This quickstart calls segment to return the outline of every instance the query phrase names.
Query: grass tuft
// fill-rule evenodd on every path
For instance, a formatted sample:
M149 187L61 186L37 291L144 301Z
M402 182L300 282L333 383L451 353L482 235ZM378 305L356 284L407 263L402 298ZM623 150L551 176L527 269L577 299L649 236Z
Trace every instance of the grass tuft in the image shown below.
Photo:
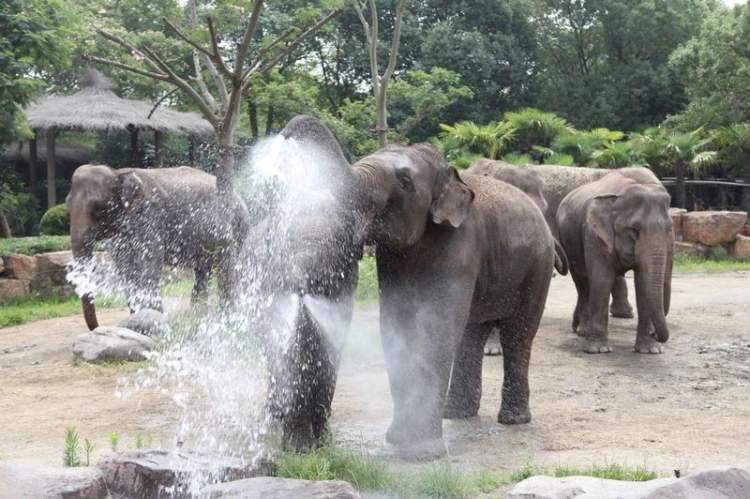
M674 262L674 273L716 273L738 271L746 271L750 270L750 261L745 262L722 256L696 257L684 255L675 255Z
M0 301L0 328L19 325L29 322L81 314L81 308L80 299L76 296L67 297L34 295L25 298ZM96 303L98 309L103 309L123 306L125 302L115 299L98 299Z
M63 466L68 467L77 467L81 465L80 456L80 442L78 432L74 426L69 426L65 428L63 460Z
M66 235L64 236L48 236L20 237L4 239L0 239L0 256L6 256L12 253L17 253L27 255L34 255L42 253L67 250L71 249L70 237Z

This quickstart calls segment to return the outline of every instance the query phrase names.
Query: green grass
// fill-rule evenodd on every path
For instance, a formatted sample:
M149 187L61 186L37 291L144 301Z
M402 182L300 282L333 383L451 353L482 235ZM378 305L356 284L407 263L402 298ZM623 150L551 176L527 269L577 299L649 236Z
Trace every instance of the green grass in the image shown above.
M377 268L376 267L375 258L371 256L365 255L359 263L359 279L356 294L356 299L358 303L365 304L371 303L377 301L379 295L378 288Z
M16 299L0 302L0 328L18 325L35 321L82 314L80 299L76 296L62 298L54 296L30 296L22 299ZM96 304L98 309L112 308L123 306L124 301L112 299L99 299Z
M729 272L743 270L750 270L750 261L746 262L735 260L727 256L721 255L706 257L705 258L682 255L676 255L674 261L674 273L694 273L698 272L713 273Z
M64 236L46 236L24 237L4 239L0 239L0 256L6 256L12 253L18 253L28 255L33 255L41 253L66 250L71 249L70 237L66 235Z
M277 475L281 477L311 480L343 480L349 482L357 489L364 492L377 492L392 497L419 497L445 499L463 499L494 492L501 486L514 484L534 475L541 474L558 477L578 475L629 481L645 481L658 478L658 474L643 467L631 467L614 464L586 467L565 467L543 468L528 464L513 472L483 470L478 472L466 471L445 462L395 469L383 458L368 455L364 453L327 446L307 454L288 453L281 455L277 462Z

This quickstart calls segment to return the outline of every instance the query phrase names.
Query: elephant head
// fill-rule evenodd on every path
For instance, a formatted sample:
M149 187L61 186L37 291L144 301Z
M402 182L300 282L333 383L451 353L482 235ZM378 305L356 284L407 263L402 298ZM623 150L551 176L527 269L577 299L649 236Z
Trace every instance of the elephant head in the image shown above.
M634 268L639 316L643 315L653 323L655 340L665 342L670 338L665 316L668 311L670 294L673 246L672 224L668 213L670 197L661 185L631 184L617 194L601 194L592 199L587 208L585 222L584 236L595 243L608 260L614 263L614 267L623 270Z
M448 166L439 151L429 144L419 144L411 146L392 145L360 160L354 165L354 169L360 194L357 198L364 201L361 207L366 225L365 241L393 248L409 247L421 239L426 230L428 222L456 228L462 225L469 213L475 196L473 191L463 182L454 168Z

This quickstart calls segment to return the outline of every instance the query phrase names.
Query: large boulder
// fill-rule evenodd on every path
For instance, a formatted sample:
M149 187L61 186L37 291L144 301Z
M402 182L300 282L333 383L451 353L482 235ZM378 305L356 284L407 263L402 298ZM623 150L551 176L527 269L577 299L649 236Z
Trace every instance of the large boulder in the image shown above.
M67 267L73 260L73 256L71 251L60 251L48 253L40 254L36 257L37 272L36 280L40 285L54 286L67 285L66 279Z
M733 241L743 227L747 219L747 212L717 211L694 211L682 215L682 227L683 237L685 241L699 243L708 246L715 246Z
M5 262L6 272L9 276L15 279L30 281L34 279L36 272L36 257L13 253L4 258Z
M734 242L730 245L730 255L735 258L739 260L745 260L750 261L750 237L738 235Z
M143 309L131 315L119 322L118 326L129 329L144 335L152 337L157 337L162 336L169 332L170 327L166 317L163 313L152 309Z
M696 257L704 257L708 255L711 249L699 243L693 243L682 241L674 241L674 252L677 256L677 254Z
M675 240L680 242L683 238L683 224L682 220L683 216L687 211L686 209L678 208L670 208L669 213L671 218Z
M359 499L360 495L348 482L340 481L316 481L300 480L270 477L259 477L213 485L203 489L200 496L209 499L340 499Z
M18 498L53 499L102 499L110 497L102 474L99 469L91 467L61 468L11 461L0 462L0 498L5 499Z
M152 450L143 452L131 452L115 454L102 461L99 465L107 485L113 494L133 499L154 499L197 496L200 491L208 485L225 481L240 480L272 472L267 462L255 467L243 459L188 451L174 451Z
M85 361L94 363L108 361L140 361L146 359L146 353L155 347L155 342L149 337L121 327L114 327L100 326L93 331L77 336L73 346L73 351L75 355Z
M29 281L13 279L8 279L2 278L0 281L0 301L5 300L26 297L30 290Z
M534 476L519 483L508 494L508 499L560 499L564 498L587 499L618 499L623 498L636 499L726 499L750 497L750 471L742 469L727 467L697 472L685 478L664 478L641 482L612 480L583 476L576 476L557 478L546 476Z

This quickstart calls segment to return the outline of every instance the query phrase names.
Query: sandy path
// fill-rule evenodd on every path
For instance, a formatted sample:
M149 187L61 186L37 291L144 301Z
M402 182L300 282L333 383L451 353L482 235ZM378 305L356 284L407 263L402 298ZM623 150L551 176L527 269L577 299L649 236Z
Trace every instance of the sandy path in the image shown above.
M665 354L656 357L634 354L635 320L612 319L610 329L614 353L592 357L581 352L580 340L568 330L576 291L569 278L554 278L542 325L534 345L531 374L533 422L513 427L496 424L502 376L501 358L487 358L484 370L484 394L478 419L444 423L452 461L473 468L516 469L531 460L536 465L579 465L613 463L640 465L666 472L679 468L684 471L713 464L750 464L750 276L750 272L712 275L681 275L675 277L670 323L672 335ZM97 455L109 449L108 434L115 431L123 437L124 446L132 448L136 431L167 444L178 414L166 397L141 392L125 400L114 397L118 378L132 374L134 366L76 366L69 351L73 338L86 329L81 317L70 317L0 329L0 450L0 459L19 458L60 462L64 427L71 423L97 444ZM383 436L390 417L391 403L377 330L377 310L357 310L334 403L333 427L338 440L389 455ZM102 323L112 324L124 315L123 311L102 312Z

